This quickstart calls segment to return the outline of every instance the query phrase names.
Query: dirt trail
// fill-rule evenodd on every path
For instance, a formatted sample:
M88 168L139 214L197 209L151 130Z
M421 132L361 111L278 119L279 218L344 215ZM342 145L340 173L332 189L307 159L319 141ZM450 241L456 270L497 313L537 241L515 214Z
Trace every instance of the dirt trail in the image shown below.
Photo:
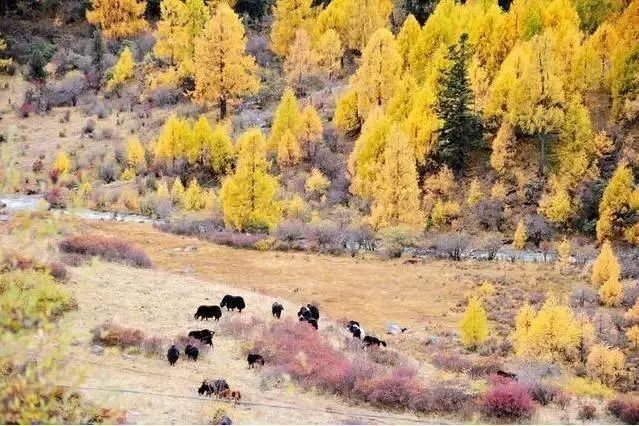
M125 409L131 412L131 421L138 423L207 423L218 407L224 408L236 423L277 423L281 424L361 422L390 423L411 423L419 420L408 414L390 414L393 418L383 418L390 415L364 406L355 407L334 397L302 391L290 384L280 388L261 388L261 373L248 369L241 350L243 343L222 335L216 335L214 349L202 355L197 363L181 360L172 368L163 359L126 355L108 348L103 355L90 354L90 329L112 318L124 325L143 329L152 335L173 336L191 329L202 328L202 323L193 319L193 308L207 300L216 305L224 294L233 292L233 288L164 272L135 269L96 261L93 265L74 269L68 287L79 301L79 310L65 315L60 326L69 333L74 341L71 352L70 367L84 372L83 392L91 399L105 405ZM232 387L242 391L244 401L258 405L240 405L233 407L228 404L198 397L196 390L203 378L224 377ZM274 321L269 313L273 298L242 290L250 313ZM282 299L285 306L284 316L293 316L297 307ZM260 404L271 404L296 408L295 410L262 406ZM150 393L124 393L117 390L141 391ZM90 388L109 388L114 391L107 392ZM213 329L218 327L210 321L206 326ZM167 394L184 398L166 397L156 394ZM369 418L362 415L382 417Z

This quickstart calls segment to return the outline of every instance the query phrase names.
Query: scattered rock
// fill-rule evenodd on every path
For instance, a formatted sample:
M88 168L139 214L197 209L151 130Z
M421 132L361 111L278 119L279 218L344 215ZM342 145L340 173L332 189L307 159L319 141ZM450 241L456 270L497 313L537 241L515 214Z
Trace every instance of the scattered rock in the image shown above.
M9 220L9 216L6 214L0 214L0 222L7 222Z
M190 245L184 248L185 253L186 252L192 252L197 250L197 247L195 246Z
M178 247L177 248L173 248L172 251L175 252L181 252L182 250L182 248Z
M97 355L101 355L103 354L105 349L102 346L98 345L93 345L91 348L91 353Z
M233 424L231 419L227 416L222 416L217 424L220 425L231 425Z

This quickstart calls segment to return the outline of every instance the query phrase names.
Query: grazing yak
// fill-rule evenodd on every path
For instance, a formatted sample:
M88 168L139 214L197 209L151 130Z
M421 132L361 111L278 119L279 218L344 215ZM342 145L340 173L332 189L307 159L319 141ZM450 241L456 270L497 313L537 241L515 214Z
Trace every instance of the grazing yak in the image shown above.
M363 340L364 345L365 347L369 347L374 345L379 347L380 345L386 347L386 342L377 338L378 337L370 336L365 336Z
M212 346L212 339L215 332L207 329L202 329L204 330L194 330L189 332L188 337L198 340L202 343L205 344Z
M217 379L212 381L203 381L201 385L198 390L198 394L208 396L214 395L218 395L225 390L229 389L228 383L223 379Z
M319 309L315 306L308 304L306 306L302 306L298 312L298 317L299 321L306 322L310 324L316 329L318 329Z
M257 364L262 366L266 363L264 359L261 355L257 354L253 354L249 353L247 358L248 366L249 364L249 369L254 367L256 363Z
M350 320L347 324L346 329L350 332L352 333L353 337L360 339L362 339L362 336L365 335L363 328L360 326L359 322L352 320Z
M227 307L227 311L237 309L241 313L244 308L245 310L245 304L244 299L240 296L225 295L222 300L220 304L221 307Z
M198 307L197 311L194 315L194 318L202 320L211 318L215 318L217 322L222 315L222 312L219 306L215 305L210 306L202 305Z
M284 309L283 305L278 302L274 302L272 306L272 315L278 319L280 319L281 315L281 314Z
M513 373L511 373L501 370L497 370L496 373L497 376L502 377L508 379L515 380L516 382L517 378L517 375Z
M179 358L180 353L176 346L172 345L167 352L167 359L170 365L172 366L176 363Z
M198 348L190 344L187 344L185 348L185 353L189 359L191 359L196 362L198 357L199 353L199 352Z

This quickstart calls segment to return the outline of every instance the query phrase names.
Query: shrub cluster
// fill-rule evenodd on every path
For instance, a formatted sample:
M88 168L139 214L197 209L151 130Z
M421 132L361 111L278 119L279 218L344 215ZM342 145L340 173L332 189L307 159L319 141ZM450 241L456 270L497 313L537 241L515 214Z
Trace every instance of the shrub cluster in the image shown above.
M105 260L127 264L138 267L145 268L150 268L152 264L150 259L143 250L135 247L130 243L116 238L96 235L79 235L67 238L59 242L59 249L65 253L73 253L88 256L98 256Z
M616 398L609 401L607 407L610 414L611 414L626 424L639 424L639 399L621 398Z
M531 396L525 386L513 381L505 381L503 382L494 384L483 396L482 407L484 414L489 417L493 417L511 420L527 418L531 417L535 409L535 405Z
M52 276L43 271L25 270L16 270L0 274L0 331L10 331L15 332L22 329L36 327L44 321L58 318L63 312L75 309L77 305L74 299L59 286L55 282Z
M461 390L449 385L437 385L427 389L417 378L416 371L412 368L402 365L386 368L360 357L349 358L337 350L308 324L289 320L275 323L265 330L255 343L255 350L262 354L270 365L282 374L286 374L305 388L314 388L354 399L387 409L411 409L422 412L445 411L455 411L470 402L470 396Z
M108 321L92 329L92 342L103 346L112 347L117 347L123 350L134 349L147 354L154 355L159 355L163 354L164 343L162 338L158 336L147 336L143 330L122 326L110 321Z

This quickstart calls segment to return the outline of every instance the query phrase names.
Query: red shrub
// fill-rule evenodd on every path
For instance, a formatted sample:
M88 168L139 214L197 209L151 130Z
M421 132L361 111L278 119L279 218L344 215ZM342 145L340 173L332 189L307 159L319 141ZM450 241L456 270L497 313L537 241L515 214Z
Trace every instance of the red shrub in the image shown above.
M67 272L66 268L64 264L60 262L51 262L48 266L49 272L55 279L59 281L63 281L66 280L67 276Z
M37 159L32 163L32 170L34 173L38 173L43 169L44 165L42 161L43 160Z
M144 251L135 247L130 243L116 238L93 235L83 235L68 238L63 240L59 243L59 247L62 252L69 253L74 253L87 256L98 256L108 261L118 262L149 269L152 265L151 261Z
M118 347L122 349L137 348L144 353L159 355L163 353L163 339L158 336L146 336L142 330L121 326L115 323L109 321L92 329L93 338L92 340L94 344L99 344L105 346Z
M639 424L639 399L621 399L617 398L608 402L607 410L613 415L618 418L623 422L627 424Z
M356 384L356 392L364 396L366 400L374 405L382 407L407 407L414 399L417 395L422 394L424 390L413 375L413 377L401 374L397 369L390 374L375 377L367 381L361 381Z
M578 419L583 421L587 420L591 420L595 418L596 416L596 411L597 413L596 407L590 404L586 404L581 406L578 412L577 417Z
M456 354L449 354L445 352L438 352L433 355L432 360L432 364L439 368L450 371L459 372L463 372L468 371L472 368L472 363L471 361Z
M483 396L483 410L486 415L501 418L513 419L526 418L530 417L533 413L535 409L535 405L530 395L525 387L515 382L506 383L493 385Z
M55 187L50 190L44 194L44 198L49 204L51 208L58 208L62 209L66 208L69 202L69 191L67 188L59 187Z
M49 178L54 185L57 184L58 181L60 177L60 172L55 168L52 169L48 172Z

